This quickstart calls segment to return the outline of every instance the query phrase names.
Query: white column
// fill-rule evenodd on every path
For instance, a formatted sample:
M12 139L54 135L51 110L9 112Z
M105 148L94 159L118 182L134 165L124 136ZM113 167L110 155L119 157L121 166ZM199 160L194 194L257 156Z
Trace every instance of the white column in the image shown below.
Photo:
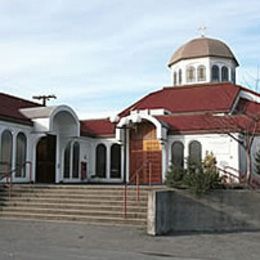
M167 143L165 141L161 141L162 155L162 182L164 182L166 173L168 168L167 152Z

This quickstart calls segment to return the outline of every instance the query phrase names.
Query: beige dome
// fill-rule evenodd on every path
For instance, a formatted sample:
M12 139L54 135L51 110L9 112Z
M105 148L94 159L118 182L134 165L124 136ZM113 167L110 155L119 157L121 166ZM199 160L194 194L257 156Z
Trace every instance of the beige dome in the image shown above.
M234 55L228 46L223 42L219 40L209 38L205 37L201 37L192 40L185 44L180 47L173 55L170 60L168 64L169 67L179 61L185 59L197 58L206 57L215 57L231 59L235 62L237 67L239 65Z

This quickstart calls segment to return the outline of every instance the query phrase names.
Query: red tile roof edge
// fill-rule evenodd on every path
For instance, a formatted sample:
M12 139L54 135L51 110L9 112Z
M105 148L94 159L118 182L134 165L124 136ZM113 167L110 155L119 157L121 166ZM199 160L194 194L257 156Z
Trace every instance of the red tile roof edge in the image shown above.
M260 96L260 94L258 94L253 91L239 85L234 84L230 82L218 82L216 83L207 83L191 85L184 85L179 87L171 86L166 86L162 88L161 89L150 93L144 96L125 109L121 112L119 114L120 117L127 115L130 111L134 109L137 105L142 103L144 100L165 90L172 90L176 91L180 89L196 89L207 88L211 86L232 86L236 88L237 88L237 93L236 97L238 95L240 90L242 89L249 92L254 93ZM236 99L237 98L235 98L232 103L232 104L229 109L231 109ZM230 110L226 109L225 110L221 110L221 112L227 112ZM192 111L193 110L189 111L192 112Z
M109 118L104 118L100 119L94 119L84 120L80 120L80 123L81 135L86 136L99 138L110 137L114 136L115 132L115 125L109 121Z
M14 99L28 103L30 103L34 106L44 106L41 104L36 102L23 98L18 97L13 95L2 92L0 92L0 95L3 95L8 97Z
M195 116L190 115L188 116L184 115L170 116L172 115L166 116L156 116L157 119L165 124L169 127L168 131L171 133L201 133L201 132L206 133L226 133L234 131L234 132L249 131L248 129L251 125L251 118L243 114L240 114L231 116L227 115L223 116L215 116L211 114L207 114L203 115L193 115ZM257 125L257 133L260 133L260 123L258 120ZM178 116L179 118L180 121L178 121Z
M22 119L14 117L9 117L1 115L0 116L0 120L9 122L14 123L16 123L24 125L28 125L33 126L33 122L29 119L23 118L25 119Z

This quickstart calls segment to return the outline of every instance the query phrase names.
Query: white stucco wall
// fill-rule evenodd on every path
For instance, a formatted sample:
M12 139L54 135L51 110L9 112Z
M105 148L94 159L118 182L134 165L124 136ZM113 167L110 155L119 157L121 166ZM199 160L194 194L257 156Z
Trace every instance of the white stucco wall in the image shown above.
M25 134L27 141L27 150L26 159L27 161L31 161L33 164L33 152L31 147L34 145L34 135L33 137L31 133L32 129L32 126L19 124L6 121L0 121L0 137L5 130L9 130L11 132L13 140L12 162L12 169L15 169L16 151L16 141L17 135L21 132ZM29 167L27 167L26 173L26 177L24 178L14 178L13 180L16 182L28 182L29 180ZM32 166L32 170L34 170L34 163Z
M88 175L91 180L91 176L95 176L96 172L95 166L96 164L96 147L100 144L104 144L106 148L107 153L106 178L101 181L104 182L119 182L123 180L123 173L124 149L122 145L121 148L121 179L118 179L110 178L110 171L111 165L110 161L111 157L111 146L114 144L121 144L119 141L114 138L91 138L81 137L80 141L81 145L81 155L83 160L85 154L86 156L87 154L88 170Z
M239 169L239 147L238 143L226 134L201 134L199 135L172 135L168 137L167 144L167 158L166 165L169 167L171 163L171 149L172 145L175 141L179 141L183 143L184 147L184 158L188 158L189 148L189 143L192 141L199 141L202 146L202 159L206 156L206 151L213 152L217 160L217 165L222 168L225 166L229 166L235 169Z
M211 82L211 68L214 64L215 65L219 66L220 72L220 76L221 74L221 69L224 65L228 68L229 74L229 80L230 82L232 78L231 75L231 70L236 68L236 65L233 60L229 59L219 58L209 57L205 57L203 58L199 58L182 60L174 64L170 67L171 75L171 84L174 85L174 72L177 72L177 84L176 86L186 85L201 84L209 82ZM206 68L206 79L203 81L198 81L197 76L197 68L203 64ZM191 82L188 82L187 79L186 71L189 66L193 66L195 69L195 80ZM178 72L180 68L182 71L182 82L183 83L179 84L179 77Z

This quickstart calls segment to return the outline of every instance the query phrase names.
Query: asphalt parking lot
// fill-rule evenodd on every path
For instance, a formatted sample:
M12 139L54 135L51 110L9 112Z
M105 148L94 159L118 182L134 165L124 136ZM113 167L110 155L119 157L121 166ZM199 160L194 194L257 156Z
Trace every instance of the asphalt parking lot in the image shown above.
M0 219L0 260L7 260L11 259L20 260L48 260L52 259L59 260L74 260L82 259L105 260L152 259L180 259L184 260L201 259L214 259L260 260L260 232L251 232L216 234L175 234L170 236L158 237L151 237L146 235L144 230L134 228L122 227L100 226L93 225L44 222L18 221L5 220Z

